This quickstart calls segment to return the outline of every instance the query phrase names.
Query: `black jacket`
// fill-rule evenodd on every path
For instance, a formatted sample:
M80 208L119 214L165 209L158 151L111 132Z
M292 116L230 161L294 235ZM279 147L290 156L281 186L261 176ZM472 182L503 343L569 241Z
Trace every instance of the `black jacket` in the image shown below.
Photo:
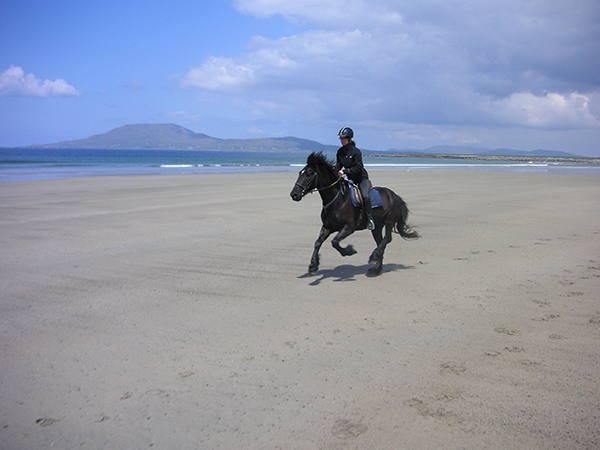
M351 142L337 150L335 171L339 171L344 167L344 171L351 180L356 184L360 184L361 180L368 179L368 174L363 164L361 151L355 147L354 143Z

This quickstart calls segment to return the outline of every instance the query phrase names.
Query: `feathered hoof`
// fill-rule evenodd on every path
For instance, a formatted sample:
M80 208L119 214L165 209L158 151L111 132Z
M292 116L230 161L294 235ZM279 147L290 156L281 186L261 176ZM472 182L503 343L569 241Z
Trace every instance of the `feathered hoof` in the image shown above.
M378 265L368 269L367 272L367 276L372 277L380 275L382 270L382 265L380 264Z
M350 256L356 254L357 252L352 245L348 245L343 251L343 256Z
M382 262L382 258L380 258L373 252L369 258L368 263L368 264L373 265L381 264Z

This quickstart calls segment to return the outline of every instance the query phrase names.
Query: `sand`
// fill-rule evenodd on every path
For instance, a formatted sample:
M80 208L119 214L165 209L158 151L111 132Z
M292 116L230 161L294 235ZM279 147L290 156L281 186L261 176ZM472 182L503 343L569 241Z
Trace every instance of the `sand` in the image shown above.
M390 187L405 199L411 211L410 222L423 235L419 241L403 241L396 234L385 255L383 274L367 278L367 260L375 244L365 230L347 238L359 254L344 259L327 242L322 248L319 274L306 276L310 257L320 226L320 198L316 193L295 204L289 197L296 173L90 178L0 183L0 448L5 449L332 449L598 449L600 445L600 183L598 177L474 172L372 171L373 184Z

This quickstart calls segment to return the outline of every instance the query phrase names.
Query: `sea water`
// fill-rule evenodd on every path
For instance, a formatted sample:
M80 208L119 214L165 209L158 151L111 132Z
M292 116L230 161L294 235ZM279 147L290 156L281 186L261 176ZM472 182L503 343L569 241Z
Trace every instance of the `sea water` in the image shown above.
M308 152L252 152L230 151L121 150L13 148L0 150L0 181L15 181L59 178L101 176L148 175L171 175L221 173L281 172L296 172L306 163ZM600 166L581 164L470 160L458 159L373 156L364 154L364 162L368 171L381 170L463 170L520 172L535 173L564 173L600 176ZM328 154L329 159L334 159L334 154Z

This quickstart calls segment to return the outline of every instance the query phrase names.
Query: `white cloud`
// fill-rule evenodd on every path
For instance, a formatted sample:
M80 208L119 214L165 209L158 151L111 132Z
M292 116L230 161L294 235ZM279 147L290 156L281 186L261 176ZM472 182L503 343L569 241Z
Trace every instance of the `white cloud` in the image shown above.
M249 65L241 63L236 63L232 58L216 57L210 57L199 67L191 69L182 79L179 84L181 88L197 88L217 91L222 90L227 91L234 90L249 84L253 81L255 69Z
M600 47L589 44L600 40L600 34L592 19L600 10L597 0L583 0L575 7L565 0L558 0L551 4L534 0L514 0L482 2L474 0L424 0L417 2L390 0L232 0L238 11L261 18L279 15L298 26L295 34L273 39L257 36L251 39L240 53L231 57L211 57L180 78L180 87L198 89L200 99L229 104L239 116L260 121L260 129L270 134L281 125L290 128L297 126L323 130L347 124L363 124L375 135L418 140L415 133L397 133L417 127L422 132L422 139L450 143L485 143L485 136L472 134L472 129L511 126L539 130L597 128L600 115ZM453 133L449 127L461 127L461 132Z
M328 89L333 85L339 88L350 79L358 79L365 76L377 76L377 71L384 68L377 62L369 63L369 59L378 43L374 41L369 33L354 31L310 31L289 37L273 40L260 37L256 37L247 44L250 51L235 58L210 57L200 66L192 69L182 77L179 84L180 88L197 88L210 91L220 91L227 92L247 88L253 92L257 89L264 88L274 92L280 89L299 90L321 90L324 86Z
M594 127L600 127L600 119L591 114L589 108L590 100L588 96L575 92L565 95L554 93L548 93L542 97L526 92L512 94L507 98L490 102L486 107L495 117L499 122L507 124L538 128L559 129Z
M234 5L240 12L262 18L278 15L282 15L292 22L300 22L304 20L324 26L334 26L338 28L364 26L370 23L380 26L400 24L402 16L396 11L393 2L389 7L385 1L365 0L297 0L293 1L285 0L235 0Z
M24 70L20 67L12 66L0 75L0 96L14 96L37 97L77 97L81 95L81 92L69 85L62 79L58 79L54 81L44 80L43 82L32 74L25 75Z

